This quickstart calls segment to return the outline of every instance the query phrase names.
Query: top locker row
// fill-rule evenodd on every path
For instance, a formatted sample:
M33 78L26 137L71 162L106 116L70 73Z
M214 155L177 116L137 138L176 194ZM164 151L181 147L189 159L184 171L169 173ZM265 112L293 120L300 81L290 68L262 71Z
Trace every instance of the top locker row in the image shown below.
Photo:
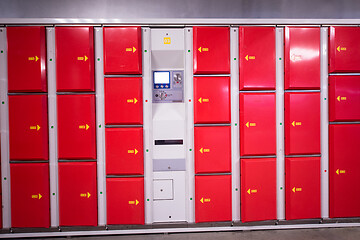
M46 32L44 26L35 26L31 27L7 27L8 51L8 92L47 92L46 69ZM94 36L93 27L55 27L57 92L89 92L94 91ZM275 27L239 27L240 90L270 90L275 89L276 76L275 31ZM320 29L316 27L285 27L285 89L320 89ZM104 71L106 75L117 75L142 74L142 50L141 27L104 27L103 35L104 39ZM208 74L230 74L230 27L193 27L193 39L194 75ZM360 41L360 27L330 27L329 44L329 72L360 72Z

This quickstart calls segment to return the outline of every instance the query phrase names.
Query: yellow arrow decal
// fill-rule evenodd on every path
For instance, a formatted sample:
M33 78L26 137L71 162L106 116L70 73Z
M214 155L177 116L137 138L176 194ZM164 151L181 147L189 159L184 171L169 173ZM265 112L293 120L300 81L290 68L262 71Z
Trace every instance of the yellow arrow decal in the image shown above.
M35 130L39 131L41 127L38 125L34 126L30 126L30 130Z
M85 54L84 57L80 56L82 57L77 57L77 60L80 61L87 61L88 59L88 58Z
M80 193L80 197L89 198L91 197L91 195L88 191L87 193Z
M28 60L31 61L37 61L40 59L36 56L34 57L28 57Z
M303 124L300 122L293 121L292 124L293 127L297 126L301 126Z
M79 125L79 129L83 129L88 130L89 129L89 125L87 124L83 125Z
M135 156L138 152L138 150L136 149L132 150L128 150L128 154L135 154Z
M257 189L248 189L247 192L249 195L252 194L257 193Z
M201 103L208 103L209 101L209 99L207 98L201 98L201 97L197 100Z
M301 192L302 190L302 188L297 188L295 187L291 190L295 193L296 192Z
M344 170L337 169L336 172L337 175L344 174L347 172Z
M337 100L340 101L338 102L347 100L347 97L343 97L339 96L338 95Z
M347 50L346 47L337 46L339 47L336 48L338 52L345 51Z
M208 52L209 50L209 48L199 47L198 50L200 52Z
M138 205L139 203L140 202L136 199L135 201L128 201L129 205Z
M38 194L30 196L34 199L39 199L39 201L42 197L42 195L40 193Z
M255 56L252 56L246 55L245 58L247 61L251 60L255 60Z
M135 47L132 47L124 49L127 51L125 52L133 52L134 53L137 49Z
M198 51L201 52L201 47L200 48L199 46Z
M127 99L127 103L133 103L135 104L139 101L135 98L131 99Z
M201 197L200 202L204 203L208 203L212 200L209 198L202 198Z
M209 153L210 151L210 149L201 148L199 151L203 154L204 153Z
M248 128L251 127L256 127L256 123L252 123L248 122L245 124Z

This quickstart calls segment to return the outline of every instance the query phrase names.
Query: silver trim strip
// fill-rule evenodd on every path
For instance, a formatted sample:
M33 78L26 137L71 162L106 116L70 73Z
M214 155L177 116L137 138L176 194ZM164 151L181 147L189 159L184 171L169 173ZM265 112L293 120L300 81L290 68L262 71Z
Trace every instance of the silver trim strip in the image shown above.
M312 92L319 92L322 90L285 90L286 94L288 92L296 92L294 93L299 92L305 92L303 93Z

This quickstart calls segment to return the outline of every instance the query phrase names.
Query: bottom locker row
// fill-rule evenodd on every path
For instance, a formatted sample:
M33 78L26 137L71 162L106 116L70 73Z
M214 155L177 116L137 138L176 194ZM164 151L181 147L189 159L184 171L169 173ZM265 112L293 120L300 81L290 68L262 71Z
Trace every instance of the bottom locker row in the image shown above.
M50 227L50 207L49 176L48 163L11 163L11 199L12 227ZM59 226L97 226L97 205L96 162L59 162ZM262 159L241 159L241 216L242 222L259 221L277 219L276 206L276 158L266 158ZM286 219L320 218L320 158L286 158ZM129 177L125 178L107 178L107 224L144 224L144 179L140 177ZM231 175L195 176L195 222L232 221L232 200Z

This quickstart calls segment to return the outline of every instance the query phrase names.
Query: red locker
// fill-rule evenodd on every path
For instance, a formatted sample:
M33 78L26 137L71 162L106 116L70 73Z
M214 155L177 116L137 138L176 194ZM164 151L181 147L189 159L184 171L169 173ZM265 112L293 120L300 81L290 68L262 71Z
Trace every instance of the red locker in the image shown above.
M284 54L285 62L285 89L320 89L320 28L312 27L285 27L285 56Z
M93 27L55 27L56 45L56 56L57 92L94 91L94 42Z
M241 159L241 221L244 222L272 220L277 218L276 205L276 158L266 158L258 159Z
M360 76L329 76L329 121L360 121Z
M47 103L47 95L14 95L9 97L9 127L10 149L10 160L48 160L48 126Z
M195 223L204 222L209 222L232 221L232 207L231 200L232 202L231 191L231 175L214 175L210 176L195 176Z
M329 125L329 160L330 166L329 170L330 190L330 218L341 217L360 217L360 187L359 183L360 167L360 153L359 149L360 137L360 124L341 124L337 125Z
M144 224L144 178L106 178L107 204L107 224Z
M60 226L97 226L97 185L96 162L59 162L58 166L59 176L59 216Z
M11 187L11 225L13 228L24 227L30 227L34 228L41 227L45 228L50 227L50 214L49 207L50 209L49 190L49 167L48 163L10 163Z
M41 26L33 26L29 27L7 27L8 67L8 92L47 92L46 73L46 50L45 27Z
M276 155L276 98L275 93L240 93L240 150L241 156L272 155Z
M333 26L330 27L329 50L329 72L360 72L360 44L358 40L360 37L360 27L345 27Z
M105 78L105 124L116 125L126 124L130 125L143 124L143 114L142 91L142 78Z
M141 27L132 26L134 27L104 27L103 31L104 43L104 74L142 74L142 50L141 31Z
M144 174L144 168L143 145L143 128L108 128L105 130L106 146L106 175L140 175Z
M193 27L193 52L194 70L194 74L226 74L230 73L230 27Z
M96 159L96 146L95 113L95 95L57 95L58 121L58 158L67 160L78 159Z
M240 85L240 90L256 90L275 89L276 79L276 63L275 40L275 27L239 27L239 47Z
M211 126L209 127L195 127L194 130L195 154L195 173L220 173L231 172L231 130L230 126Z
M286 220L299 219L321 218L320 187L320 157L308 157L306 158L286 158L286 164L285 162L286 169L285 173L286 179Z
M320 93L318 92L303 93L295 92L287 92L285 95L285 154L288 155L315 154L320 154Z
M231 116L230 115L230 77L194 77L194 123L230 123Z

